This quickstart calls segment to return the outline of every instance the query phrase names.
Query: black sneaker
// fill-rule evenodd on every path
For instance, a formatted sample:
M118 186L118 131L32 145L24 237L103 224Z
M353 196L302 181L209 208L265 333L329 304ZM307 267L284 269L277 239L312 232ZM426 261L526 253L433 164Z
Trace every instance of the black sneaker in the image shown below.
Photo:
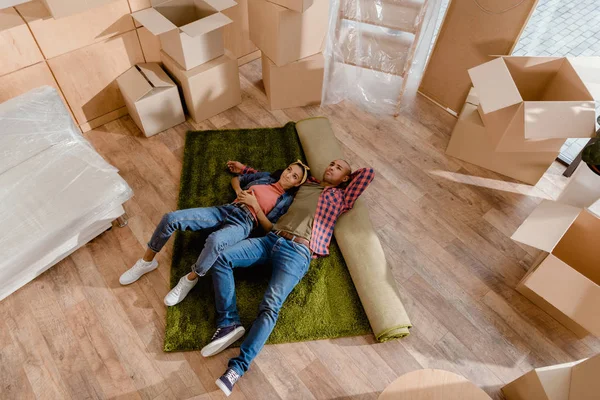
M201 353L204 357L214 356L228 347L244 335L245 329L240 325L234 325L229 327L218 328L214 334L209 344L202 348Z
M226 370L226 371L220 378L215 381L216 385L223 391L226 396L230 396L232 392L234 384L240 379L240 375L231 368Z

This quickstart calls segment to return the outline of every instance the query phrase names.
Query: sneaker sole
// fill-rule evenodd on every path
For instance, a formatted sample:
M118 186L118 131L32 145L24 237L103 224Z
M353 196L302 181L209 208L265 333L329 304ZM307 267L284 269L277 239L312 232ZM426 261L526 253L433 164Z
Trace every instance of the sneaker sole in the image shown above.
M126 286L136 282L138 280L143 276L148 273L153 271L158 268L158 262L155 267L145 272L134 280L130 282L124 283L119 280L119 283L124 286Z
M224 393L228 398L231 395L232 391L231 391L222 383L220 379L217 379L215 383Z
M204 357L209 357L217 354L224 350L240 338L245 334L245 329L242 327L241 329L239 328L234 331L234 335L226 339L227 338L219 339L223 341L218 341L214 343L210 343L201 350L201 355Z

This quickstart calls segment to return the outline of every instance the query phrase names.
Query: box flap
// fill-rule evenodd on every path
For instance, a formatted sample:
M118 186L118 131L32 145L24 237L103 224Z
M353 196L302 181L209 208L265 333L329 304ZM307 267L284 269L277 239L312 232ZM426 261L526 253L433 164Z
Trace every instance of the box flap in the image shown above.
M594 136L595 132L595 110L593 101L525 101L525 139L532 139L573 138L589 138Z
M170 21L159 12L153 8L149 8L133 13L130 15L145 27L153 34L156 36L161 34L172 30L177 29L177 26Z
M483 110L486 113L492 112L522 102L523 100L503 59L499 58L467 70L477 93Z
M180 28L186 34L193 37L202 35L227 25L233 22L230 18L221 13L216 13L211 15L193 22L184 26Z
M142 64L138 64L137 66L148 82L154 87L171 87L176 85L174 83L161 67L156 63L144 63Z
M596 101L600 101L600 57L597 56L593 57L568 57L567 59L577 73L583 83L586 87L590 94Z
M134 66L117 78L117 82L124 97L131 99L134 102L138 100L152 90L152 86L150 84L138 69Z
M569 392L572 373L572 367L575 363L569 363L536 369L537 374L548 400L569 400Z
M590 358L579 363L573 367L572 372L570 392L570 400L590 400L597 399L600 392L600 353Z
M213 8L218 11L221 11L235 6L238 4L233 0L201 0L204 2L208 4Z
M514 240L550 253L581 212L580 208L554 202L555 201L544 200L530 215L521 225L511 237Z

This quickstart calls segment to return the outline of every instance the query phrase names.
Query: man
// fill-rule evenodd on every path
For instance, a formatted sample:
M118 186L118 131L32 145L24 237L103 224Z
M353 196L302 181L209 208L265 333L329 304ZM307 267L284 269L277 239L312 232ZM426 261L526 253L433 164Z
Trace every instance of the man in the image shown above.
M355 202L374 178L374 170L365 168L352 173L349 164L343 160L333 160L325 170L322 181L312 178L301 186L290 208L275 224L271 233L264 237L245 240L223 251L213 266L213 280L217 318L217 329L209 344L200 351L205 358L219 353L245 334L245 330L241 325L237 310L233 269L271 262L272 272L269 284L259 308L259 313L240 349L240 355L229 361L227 370L215 383L229 397L234 385L248 369L250 364L260 351L273 330L280 310L287 297L308 270L311 258L329 255L328 248L337 218L354 206Z

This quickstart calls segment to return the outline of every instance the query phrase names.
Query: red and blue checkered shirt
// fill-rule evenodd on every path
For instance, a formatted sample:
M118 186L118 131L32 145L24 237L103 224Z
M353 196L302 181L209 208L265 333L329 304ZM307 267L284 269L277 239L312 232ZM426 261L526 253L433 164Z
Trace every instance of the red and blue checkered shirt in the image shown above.
M359 197L366 189L374 178L374 170L371 168L362 168L351 174L351 178L349 183L346 188L334 187L326 187L320 195L313 224L310 245L310 250L314 253L313 257L326 256L330 253L328 249L333 233L335 224L338 217L352 208ZM257 171L249 167L245 166L243 170L243 174L256 172ZM318 179L312 177L308 180L315 183L321 183Z

